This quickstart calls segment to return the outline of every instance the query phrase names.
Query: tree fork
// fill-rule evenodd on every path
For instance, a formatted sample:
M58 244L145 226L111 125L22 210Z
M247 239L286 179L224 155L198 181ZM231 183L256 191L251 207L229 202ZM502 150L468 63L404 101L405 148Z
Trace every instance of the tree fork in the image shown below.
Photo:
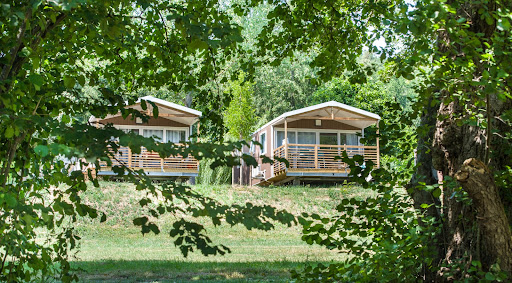
M501 269L510 273L512 270L512 242L511 233L507 218L492 173L484 163L474 158L466 159L461 169L454 175L472 200L473 205L477 212L477 223L479 228L480 244L480 259L484 270L488 270L492 264L498 263Z

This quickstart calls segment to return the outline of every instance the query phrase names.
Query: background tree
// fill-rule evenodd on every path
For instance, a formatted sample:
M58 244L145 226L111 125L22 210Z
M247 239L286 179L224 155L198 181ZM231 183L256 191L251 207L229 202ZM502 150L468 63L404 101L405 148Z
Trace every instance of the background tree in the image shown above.
M253 89L254 83L246 81L244 72L240 72L237 80L228 82L228 86L225 91L231 95L231 101L224 114L225 124L228 129L228 135L235 139L244 140L250 140L257 118L255 111L253 99Z
M302 108L308 106L310 97L319 86L314 84L315 72L309 65L311 58L306 54L297 52L296 57L284 60L275 64L264 64L256 68L254 78L255 85L254 86L256 110L256 114L263 119L260 122L261 125L288 111Z
M225 124L228 129L228 134L231 139L249 141L251 138L257 118L255 114L255 110L252 96L253 92L253 83L245 81L245 76L243 72L239 73L238 80L228 82L228 86L226 90L232 97L229 105L224 114ZM243 163L241 163L239 167L239 180L241 186L243 182L242 177Z

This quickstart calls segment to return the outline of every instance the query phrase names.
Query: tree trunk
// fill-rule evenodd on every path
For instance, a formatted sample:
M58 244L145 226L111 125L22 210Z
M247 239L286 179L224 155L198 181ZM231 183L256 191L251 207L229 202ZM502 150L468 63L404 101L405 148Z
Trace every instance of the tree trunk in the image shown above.
M434 138L432 159L434 167L442 173L443 179L447 180L451 179L462 181L458 183L448 181L444 184L442 199L443 231L445 235L444 254L439 254L440 259L444 262L445 267L440 269L440 276L449 271L456 276L447 279L456 279L464 274L474 260L480 261L485 272L492 265L499 262L501 269L508 271L512 270L509 260L503 260L512 256L510 248L510 230L501 200L491 171L481 162L465 160L484 160L486 156L486 129L461 123L469 116L458 100L446 104L442 103L438 111L438 117L445 117L437 120ZM503 113L505 105L510 103L495 103L493 107L492 113ZM502 168L505 164L500 164L500 160L495 159L490 162L495 169ZM482 219L495 218L484 228ZM468 193L469 199L461 192L460 185ZM477 163L479 170L470 168ZM503 151L499 147L496 152ZM498 231L503 234L495 235Z

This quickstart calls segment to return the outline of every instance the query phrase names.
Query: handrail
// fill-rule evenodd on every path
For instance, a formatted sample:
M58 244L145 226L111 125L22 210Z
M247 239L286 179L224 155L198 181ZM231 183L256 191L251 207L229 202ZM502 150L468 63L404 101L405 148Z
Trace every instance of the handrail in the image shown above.
M374 149L378 147L376 146L358 145L349 145L345 144L341 145L335 145L317 144L287 144L288 146L292 146L311 147L317 146L322 147L336 147L340 148L347 147L358 148L362 148L366 149L366 148L370 149ZM279 147L284 147L284 144L281 146Z
M348 172L348 165L340 159L336 159L337 156L341 156L345 151L349 157L357 155L362 155L365 161L373 161L376 167L378 167L378 146L356 145L336 145L314 144L284 144L274 150L274 156L281 157L285 157L284 149L287 149L287 160L289 163L289 169L325 170L329 172L333 170L338 171ZM285 162L274 161L274 174L286 170Z
M275 149L274 148L274 153L277 149L278 150L282 148L284 148L285 145L284 144L280 146Z

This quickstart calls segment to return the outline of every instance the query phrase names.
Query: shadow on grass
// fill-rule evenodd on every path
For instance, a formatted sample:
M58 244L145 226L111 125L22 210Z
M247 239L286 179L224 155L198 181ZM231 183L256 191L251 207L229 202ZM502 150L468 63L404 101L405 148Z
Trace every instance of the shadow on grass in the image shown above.
M155 260L140 261L118 260L105 260L103 261L77 261L72 263L72 267L78 269L78 275L81 282L186 282L190 281L205 282L245 282L249 281L264 282L287 282L291 280L290 273L292 269L300 270L307 264L304 262L282 261L270 261L264 262L260 261L250 262L198 262Z

